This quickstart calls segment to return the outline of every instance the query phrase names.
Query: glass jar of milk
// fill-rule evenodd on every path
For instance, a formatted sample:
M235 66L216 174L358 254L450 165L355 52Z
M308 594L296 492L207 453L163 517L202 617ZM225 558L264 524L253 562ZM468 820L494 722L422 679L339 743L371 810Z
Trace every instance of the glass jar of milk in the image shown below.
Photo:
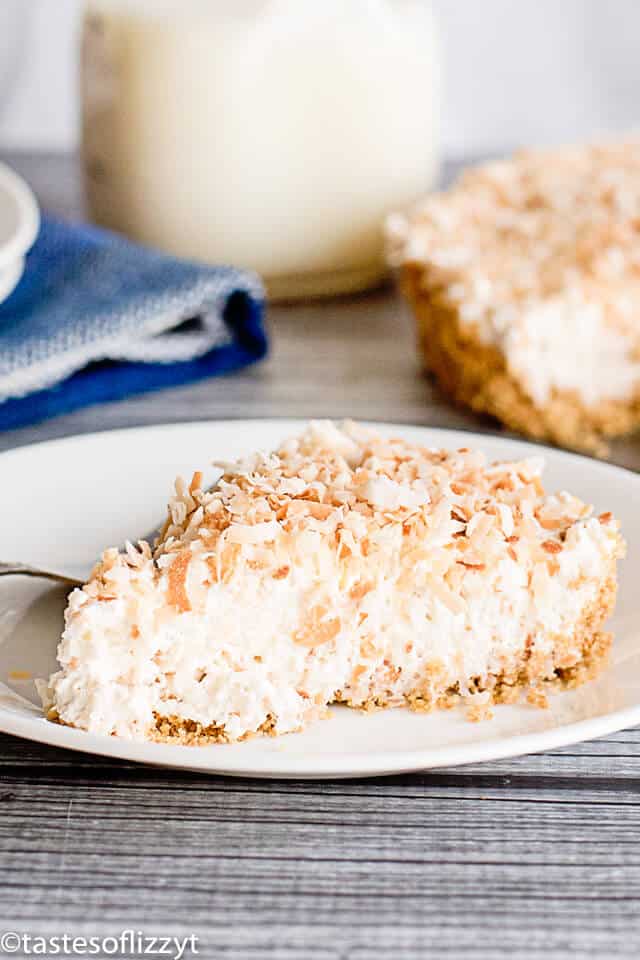
M253 268L264 277L271 297L282 298L353 291L378 283L384 274L382 224L386 213L409 203L432 186L437 169L439 84L437 40L429 0L88 0L84 19L82 69L82 142L89 212L97 222L178 256Z

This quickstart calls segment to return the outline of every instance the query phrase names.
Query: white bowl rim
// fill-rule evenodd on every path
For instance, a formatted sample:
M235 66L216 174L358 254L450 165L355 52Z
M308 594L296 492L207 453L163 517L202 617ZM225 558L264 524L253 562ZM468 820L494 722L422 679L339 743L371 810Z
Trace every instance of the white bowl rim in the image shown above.
M9 166L0 162L0 190L6 191L16 202L19 212L19 220L17 228L9 240L0 247L0 268L21 259L32 246L37 236L40 226L40 215L39 208L35 195L24 179L20 176Z
M24 272L25 262L24 257L19 257L18 259L9 263L0 263L0 305L8 298L19 283Z

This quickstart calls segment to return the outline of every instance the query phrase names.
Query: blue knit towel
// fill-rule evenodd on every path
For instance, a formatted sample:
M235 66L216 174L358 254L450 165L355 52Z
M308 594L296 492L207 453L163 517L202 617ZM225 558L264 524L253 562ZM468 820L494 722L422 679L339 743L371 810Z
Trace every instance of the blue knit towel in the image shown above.
M45 215L36 244L28 256L24 276L15 291L0 307L0 430L17 427L74 410L85 405L120 399L130 395L185 383L241 367L264 357L268 345L263 325L264 291L256 276L228 267L210 267L181 261L131 243L117 235L92 226L67 224Z

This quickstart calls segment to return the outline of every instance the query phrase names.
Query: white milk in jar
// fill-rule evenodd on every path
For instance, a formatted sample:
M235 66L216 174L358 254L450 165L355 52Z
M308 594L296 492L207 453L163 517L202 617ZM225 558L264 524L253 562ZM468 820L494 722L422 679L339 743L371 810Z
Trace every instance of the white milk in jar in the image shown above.
M437 167L439 84L437 40L429 0L88 0L84 22L82 68L84 166L89 210L95 221L181 257L253 268L263 276L273 297L323 294L362 289L383 277L382 229L385 213L408 204L432 185Z

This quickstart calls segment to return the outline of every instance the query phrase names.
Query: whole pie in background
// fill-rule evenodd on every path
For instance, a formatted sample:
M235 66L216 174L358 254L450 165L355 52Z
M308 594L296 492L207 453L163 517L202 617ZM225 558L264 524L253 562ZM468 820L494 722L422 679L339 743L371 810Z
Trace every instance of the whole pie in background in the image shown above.
M493 415L509 427L535 438L587 452L606 453L605 438L627 433L640 425L640 142L628 141L550 151L525 151L511 159L469 169L451 189L428 197L407 215L392 215L387 226L390 260L401 269L402 286L415 313L424 363L454 402Z

